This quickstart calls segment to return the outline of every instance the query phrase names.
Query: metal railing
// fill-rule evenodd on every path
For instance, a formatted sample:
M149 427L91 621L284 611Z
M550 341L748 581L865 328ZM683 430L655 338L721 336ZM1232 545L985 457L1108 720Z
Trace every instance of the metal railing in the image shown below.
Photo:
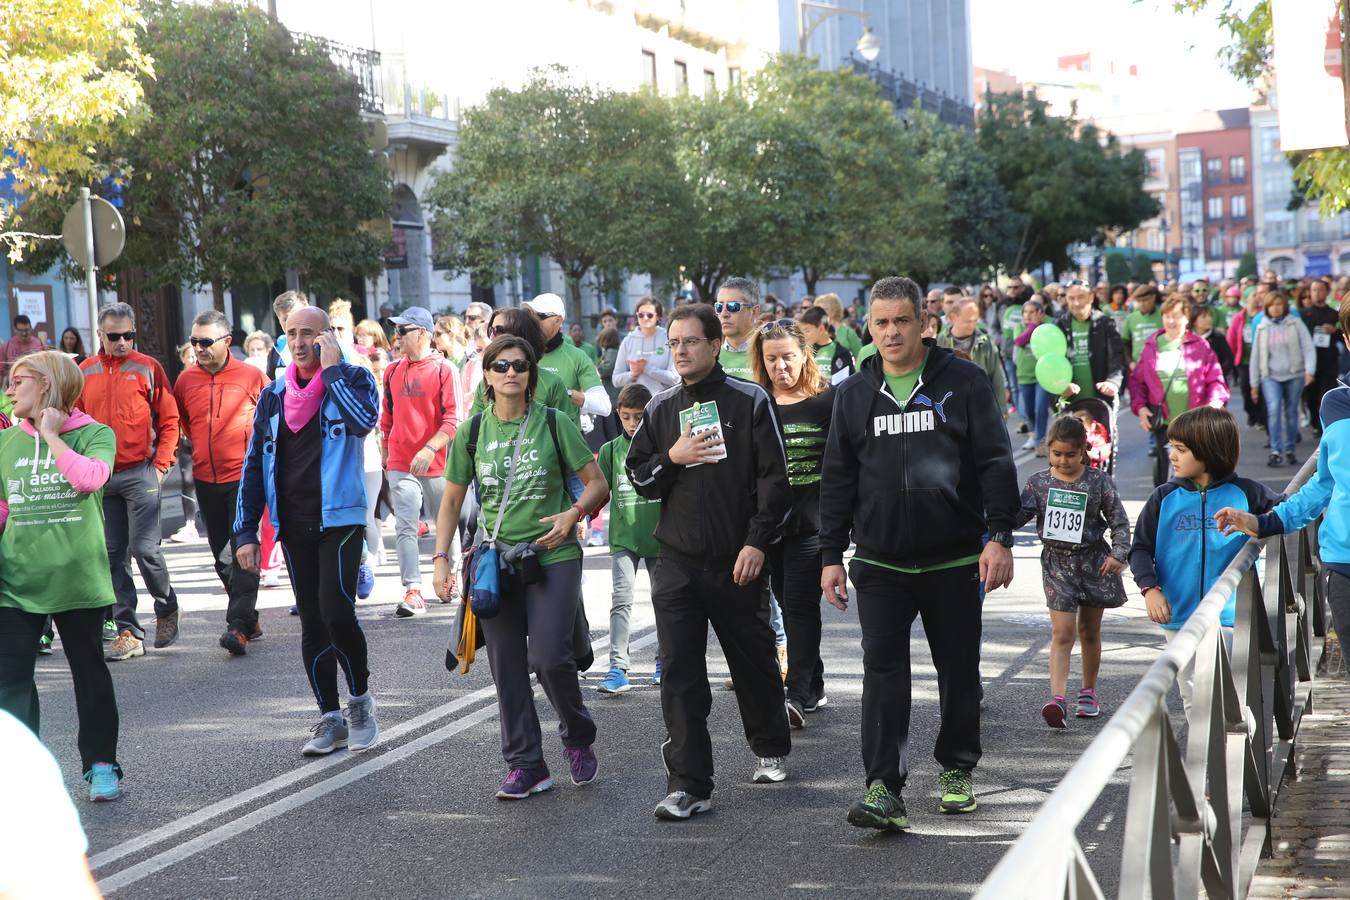
M1283 782L1293 773L1299 723L1312 702L1312 683L1328 623L1322 583L1315 570L1316 521L1295 534L1263 540L1249 539L1172 641L1065 776L975 895L978 900L1105 897L1075 832L1128 757L1132 760L1117 892L1123 898L1246 897L1259 860L1271 853L1271 821ZM1195 671L1186 747L1182 752L1165 701L1181 670L1193 661ZM1235 626L1230 656L1219 621L1224 605L1237 590ZM1315 453L1285 489L1291 495L1315 473ZM1253 566L1264 552L1264 585ZM1294 565L1290 564L1290 544L1296 545Z

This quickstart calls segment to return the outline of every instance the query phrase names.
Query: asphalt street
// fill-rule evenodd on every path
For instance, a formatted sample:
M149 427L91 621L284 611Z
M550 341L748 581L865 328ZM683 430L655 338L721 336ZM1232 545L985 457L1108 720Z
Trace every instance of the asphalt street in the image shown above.
M559 786L525 802L503 803L492 796L503 776L495 702L485 658L463 677L442 666L452 610L441 606L412 621L392 616L401 592L393 565L382 568L375 594L358 608L368 639L382 740L372 751L307 760L298 753L317 714L301 666L289 588L265 589L260 598L265 638L238 659L217 648L225 603L204 542L165 546L185 614L178 644L113 666L121 717L122 800L94 807L82 798L70 679L60 650L38 664L46 741L62 765L88 834L94 873L105 893L127 898L530 897L739 897L830 896L961 897L970 895L1157 653L1163 639L1137 600L1105 617L1101 720L1072 719L1066 732L1049 732L1038 713L1047 696L1049 622L1040 585L1039 547L1026 529L1017 537L1015 584L988 596L983 614L984 756L975 775L980 810L957 818L937 813L936 763L930 757L937 726L935 676L920 626L913 633L914 705L907 800L913 831L889 836L851 828L843 814L864 789L859 748L861 668L857 616L824 606L824 654L829 703L794 735L787 783L765 786L748 783L754 761L741 733L734 695L719 688L727 670L714 640L709 653L717 779L714 812L682 824L656 821L651 808L665 793L658 689L647 686L656 642L645 574L638 579L632 672L640 686L618 697L603 698L593 690L606 665L610 567L604 550L590 549L585 564L585 595L598 661L583 686L598 724L599 779L585 788L571 786L549 704L538 697L547 757ZM1118 865L1128 768L1120 770L1080 831L1080 839L1109 895ZM1152 485L1142 436L1129 414L1123 416L1118 481L1133 518ZM1294 470L1265 468L1260 433L1245 436L1243 472L1282 487ZM1043 462L1018 453L1022 480ZM165 533L182 517L175 502L166 504Z

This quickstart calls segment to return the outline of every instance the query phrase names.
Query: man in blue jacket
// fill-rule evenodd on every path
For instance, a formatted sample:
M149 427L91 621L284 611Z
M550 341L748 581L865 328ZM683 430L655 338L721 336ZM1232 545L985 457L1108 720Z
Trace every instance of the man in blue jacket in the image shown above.
M369 370L347 363L326 315L319 307L304 307L290 313L285 333L293 360L260 397L241 479L233 533L239 567L255 574L259 569L258 524L266 503L278 541L283 545L301 621L301 656L322 715L302 753L308 756L325 755L343 746L357 752L373 746L379 735L374 702L368 688L367 645L355 613L356 577L361 560L367 505L364 476L364 439L379 421L375 380ZM349 694L346 719L340 712L336 670L340 663L346 677Z
M901 794L907 775L906 751L911 702L910 633L915 617L921 617L939 679L941 725L935 748L943 813L967 813L977 808L971 775L980 757L980 682L981 584L990 591L1012 582L1012 528L1019 505L1017 474L1000 404L983 369L921 337L930 314L922 308L919 287L909 278L887 277L873 285L867 323L877 351L837 391L820 486L820 539L823 563L822 592L840 610L848 607L848 575L854 583L863 635L862 749L868 787L865 797L850 807L847 821L856 826L898 831L910 827ZM842 559L853 535L857 550L847 577Z

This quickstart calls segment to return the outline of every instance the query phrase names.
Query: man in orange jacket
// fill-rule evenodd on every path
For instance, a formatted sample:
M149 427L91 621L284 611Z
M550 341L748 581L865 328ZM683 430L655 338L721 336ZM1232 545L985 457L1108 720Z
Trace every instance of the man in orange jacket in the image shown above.
M195 352L196 364L182 371L173 387L183 432L190 439L193 453L193 479L217 573L229 597L226 618L227 628L218 643L233 655L244 655L249 641L261 637L256 607L260 575L241 569L234 557L231 541L239 483L253 425L256 403L269 380L260 370L230 355L231 331L229 320L212 308L199 314L193 321L190 340Z
M113 303L99 310L97 331L102 349L81 365L86 380L78 407L114 431L118 443L112 475L104 488L103 503L106 539L115 599L113 614L118 634L105 653L107 660L123 660L144 655L144 630L136 619L137 598L129 557L134 556L147 587L153 597L156 617L155 648L167 647L177 639L180 613L160 544L160 483L175 461L179 435L179 413L166 372L158 361L133 349L136 334L133 309L125 303Z

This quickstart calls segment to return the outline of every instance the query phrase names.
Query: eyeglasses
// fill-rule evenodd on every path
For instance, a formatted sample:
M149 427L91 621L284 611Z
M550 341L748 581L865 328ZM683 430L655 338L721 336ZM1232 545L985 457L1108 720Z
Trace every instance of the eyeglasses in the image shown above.
M504 374L509 371L513 371L520 375L529 372L533 365L527 360L523 359L495 359L489 366L490 371L500 374Z
M38 377L34 375L15 375L10 378L11 386L17 389L25 382L34 380Z
M490 326L489 332L489 336L493 338L510 335L512 334L508 327L501 325Z
M712 339L691 337L682 339L672 339L667 341L668 348L673 351L683 347L686 349L691 349L703 342L709 341Z
M646 320L656 319L657 317L655 313L638 313L636 317L639 319Z
M417 331L425 330L421 326L411 325L402 325L397 327L397 333L401 336L406 336Z
M713 303L714 312L720 315L724 311L732 313L737 313L744 309L748 309L755 305L747 302L734 301L724 302L719 302Z
M771 322L765 323L760 330L761 334L766 335L770 334L775 328L781 328L787 330L795 331L799 328L796 320L788 318L783 318Z
M225 340L230 336L226 335L214 338L199 338L193 337L189 339L188 343L193 346L202 349L208 349L216 343ZM108 335L111 339L114 336Z
M119 333L109 332L103 332L104 336L109 342L116 343L120 341L134 342L137 335L136 330Z
M466 314L464 318L465 322L483 321L484 317L479 314Z

